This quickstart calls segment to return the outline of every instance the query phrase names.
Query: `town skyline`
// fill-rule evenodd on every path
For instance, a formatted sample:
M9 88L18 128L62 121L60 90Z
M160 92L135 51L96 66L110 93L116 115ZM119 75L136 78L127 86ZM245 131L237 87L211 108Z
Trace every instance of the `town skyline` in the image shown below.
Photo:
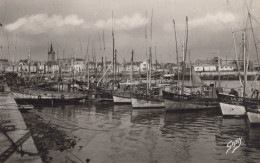
M10 1L0 1L0 21L2 25L0 29L0 57L15 60L23 59L27 58L30 48L32 60L47 60L47 53L50 45L52 42L55 51L61 59L64 53L65 58L74 57L85 58L87 51L90 58L95 53L99 62L103 54L110 61L112 57L112 11L114 19L115 48L117 49L119 62L130 59L132 48L135 52L135 58L141 61L146 59L146 51L145 28L149 40L152 31L152 51L154 59L155 57L155 45L158 62L171 62L176 63L176 58L174 34L172 20L175 19L176 24L179 54L181 51L181 45L184 39L185 33L185 17L188 16L189 22L189 37L188 48L191 54L191 60L194 61L200 58L212 58L218 55L219 50L221 58L235 58L234 48L231 29L238 30L244 26L246 12L243 0L232 0L212 1L210 6L207 0L200 0L193 4L191 0L182 1L178 0L173 1L167 0L120 1L114 0L85 1L49 0L37 2L30 0L26 0L22 2L16 0ZM251 13L257 21L260 19L260 1L252 1ZM258 23L254 21L253 25L255 29L256 38L259 43L260 31ZM256 57L252 43L251 49L252 55L251 56L253 61ZM238 33L236 37L238 47L242 35ZM153 30L150 30L152 10L153 10L152 25ZM251 1L247 1L249 6ZM103 50L105 45L105 53Z

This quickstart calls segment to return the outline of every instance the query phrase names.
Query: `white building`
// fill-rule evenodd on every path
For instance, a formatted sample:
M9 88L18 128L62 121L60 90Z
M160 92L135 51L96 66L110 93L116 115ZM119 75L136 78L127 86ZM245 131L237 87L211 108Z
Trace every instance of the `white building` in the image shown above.
M234 71L235 67L233 66L227 65L223 65L219 67L219 70L222 71Z
M72 66L75 72L77 73L84 72L86 67L87 66L83 63L84 64L80 63L78 64L76 64Z
M144 62L140 63L140 71L146 71L147 69L148 67L149 69L149 63L148 65L147 61L142 61Z
M194 71L197 72L202 72L204 69L204 67L202 66L194 66Z
M140 68L140 64L136 62L132 64L132 65L131 67L131 63L127 63L126 67L126 71L129 72L131 71L133 65L133 72L138 72Z
M203 66L205 72L206 71L217 71L217 70L216 66L212 65L206 65L208 66Z

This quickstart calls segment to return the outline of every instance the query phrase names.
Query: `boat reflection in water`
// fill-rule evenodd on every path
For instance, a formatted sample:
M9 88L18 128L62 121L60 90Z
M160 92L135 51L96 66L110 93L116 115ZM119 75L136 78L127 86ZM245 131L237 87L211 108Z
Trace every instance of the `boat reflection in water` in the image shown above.
M102 103L86 103L83 105L74 105L62 107L43 107L34 111L54 123L66 127L65 131L77 137L77 143L75 148L70 151L79 158L83 160L87 158L94 162L168 162L242 162L257 162L260 158L260 128L252 128L247 119L224 119L220 111L212 110L206 110L198 112L176 113L166 113L164 109L145 109L135 110L129 105L109 105ZM73 156L68 153L56 153L53 162L77 161ZM227 145L230 141L234 141L239 138L242 138L240 146L234 152L230 151L226 154L227 149ZM54 119L49 118L54 116Z
M156 109L138 109L140 110L132 109L131 112L131 122L134 124L139 124L154 125L158 125L162 123L164 110L162 109L154 108Z

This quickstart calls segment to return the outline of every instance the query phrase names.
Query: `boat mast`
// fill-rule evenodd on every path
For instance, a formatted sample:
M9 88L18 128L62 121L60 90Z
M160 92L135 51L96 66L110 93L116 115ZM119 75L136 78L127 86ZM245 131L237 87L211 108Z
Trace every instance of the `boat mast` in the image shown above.
M257 55L258 65L260 65L260 63L258 51L257 41L255 37L254 31L252 23L252 16L250 12L250 8L252 7L252 0L250 2L250 3L249 7L247 3L245 0L245 5L247 10L248 18L249 24L250 22L251 29L253 36L254 43L255 47L255 50ZM258 21L257 23L259 24Z
M112 12L112 32L113 46L113 58L112 56L113 60L112 62L113 64L113 84L115 84L115 45L114 30L114 23L113 10Z
M157 83L156 77L157 78L156 76L157 72L157 66L158 62L157 59L156 46L155 47L155 83Z
M152 48L153 44L152 39L152 34L153 30L152 32L153 24L153 10L152 8L152 12L151 15L152 13L151 18L151 24L150 33L151 31L150 37L151 41L150 48L150 62L149 77L150 77L149 80L149 90L151 86L152 74Z
M189 51L189 58L190 72L190 85L194 86L193 85L192 80L192 68L190 56L190 49Z
M149 64L149 90L151 86L151 80L152 72L151 74L152 70L152 48L150 45L150 51Z
M173 19L174 30L175 36L175 43L176 55L177 69L177 78L178 76L177 80L179 81L179 60L178 62L179 57L178 54L179 56L178 51L177 38L176 33L175 20Z
M98 76L97 71L97 62L95 50L95 43L94 45L93 54L93 58L95 66L95 80L97 83L97 77L98 79L97 74Z
M99 41L100 48L99 51L100 49L101 59L101 71L103 77L103 49L101 43L100 33L98 31Z
M86 68L87 68L89 72L89 53L88 55L89 48L89 44L90 36L89 34L87 48L85 58L84 60L86 64L86 56L88 58L87 65L87 67L85 63L85 67L86 66L84 73L84 79L86 82ZM88 75L88 88L89 86L89 73Z
M117 49L115 49L114 60L114 67L115 69L114 74L115 72L114 76L115 80L114 81L116 84L117 76Z
M17 34L16 34L15 47L14 46L15 51L14 49L13 60L13 73L15 70L15 58L17 46Z
M150 35L150 39L151 43L150 41L149 56L149 90L151 86L151 82L152 70L152 30L153 16L153 8L152 10L151 16L151 20Z
M102 65L102 68L103 72L102 72L104 76L105 72L105 68L106 70L105 63L105 40L104 36L105 38L104 33L104 29L103 32L103 57L102 57L104 61Z
M243 55L244 69L244 86L243 90L244 88L243 92L243 96L245 99L246 95L246 91L247 77L247 68L246 53L246 29L245 32L242 33L243 47Z
M88 72L88 81L87 79L88 83L88 88L90 88L90 74L89 61L89 55L88 58L87 64Z
M244 32L242 33L243 47L243 53L244 57L243 55L244 65L244 88L243 97L246 98L246 92L247 78L248 60L247 62L248 58L248 54L247 56L248 51L247 51L249 47L249 43L248 43L249 41L247 37L248 37L248 31L249 33L248 25L250 18L250 13L247 3L247 1L245 1L245 6L247 10L248 16L248 18L246 19ZM250 5L251 7L252 2L251 0Z
M182 67L183 71L182 69L183 73L182 71L183 75L182 84L182 89L181 93L183 96L184 92L184 79L186 64L186 55L187 51L188 37L188 18L186 15L186 39L184 47L184 54L183 69Z
M29 76L29 82L31 78L31 48L29 46L29 51L28 62Z
M220 54L218 49L218 78L219 88L221 86L220 81L221 81L220 78Z
M130 76L131 88L131 92L132 90L133 85L132 87L133 79L133 59L134 51L132 50L131 63L131 72Z
M147 61L146 66L146 88L147 86L146 91L146 96L148 94L149 86L148 78L149 74L148 67L149 62L148 51L148 44L147 29L147 25L145 25L145 33L146 47L146 63ZM146 21L147 19L147 11L146 13Z

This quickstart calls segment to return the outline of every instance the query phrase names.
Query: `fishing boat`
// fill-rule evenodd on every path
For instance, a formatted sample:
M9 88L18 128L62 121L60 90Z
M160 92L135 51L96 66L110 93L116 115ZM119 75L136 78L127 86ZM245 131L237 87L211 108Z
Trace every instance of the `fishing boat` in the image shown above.
M191 89L198 90L194 93L188 94L181 94L177 92L175 92L163 91L163 96L165 107L167 112L174 111L182 111L197 110L219 108L216 92L216 90L219 90L219 88L211 86L203 86L201 87L194 87Z
M120 94L116 93L118 94L113 94L113 100L114 104L131 104L131 95L129 94Z
M223 116L245 116L246 114L246 108L244 104L245 101L243 97L239 97L237 93L238 92L233 89L231 89L231 90L228 94L226 93L218 93L218 99L221 111Z
M131 101L132 107L133 109L142 108L164 108L164 102L162 98L162 94L160 93L161 88L157 88L153 89L151 88L152 72L152 46L150 43L149 51L148 60L146 70L147 75L146 76L146 87L145 89L141 88L131 95ZM152 36L151 34L151 38L150 42L152 43ZM146 40L147 41L147 35L145 32ZM152 21L152 17L151 18L151 22L153 22ZM153 23L151 23L151 28L152 26L152 24ZM155 50L156 52L156 47ZM146 53L147 55L147 50ZM152 30L151 33L152 34ZM146 43L147 46L147 42Z
M256 106L259 102L258 97L257 98L253 98L255 90L252 94L251 98L248 97L247 92L247 67L248 69L247 62L248 58L247 49L247 42L246 44L247 37L246 32L244 32L242 33L243 45L243 53L244 59L243 57L244 65L244 74L243 91L243 95L241 96L238 95L237 91L236 91L233 89L230 90L232 91L228 94L219 93L218 95L219 97L219 102L221 110L223 116L245 116L248 108L252 108ZM253 116L254 114L249 113L250 116Z
M137 82L133 82L133 61L134 55L133 57L134 52L132 49L131 65L130 78L130 82L128 81L124 83L119 83L120 87L120 91L119 89L116 93L113 93L113 98L114 104L131 104L131 93L133 90L133 86L140 84Z
M243 66L244 75L243 80L243 95L239 97L237 94L232 94L235 96L221 94L219 95L220 99L220 105L223 116L229 115L233 116L240 115L238 116L243 116L247 115L249 119L250 123L257 123L258 119L257 118L259 114L258 111L259 101L258 97L259 91L255 89L252 93L251 98L247 95L250 95L249 90L252 91L252 88L248 89L247 82L248 60L249 62L249 45L251 34L250 32L252 31L252 35L255 43L256 52L257 56L259 55L257 49L258 48L256 43L255 36L252 24L251 15L251 14L248 7L247 8L247 16L248 14L247 20L249 20L251 27L248 27L248 23L246 23L246 27L242 30L237 31L241 31L242 33L242 42ZM236 58L238 61L238 55L236 49L235 37L234 32L232 27L233 39L234 46L235 48ZM257 76L256 75L255 82L259 76L259 72ZM238 69L240 69L239 64L237 61L238 65ZM229 101L226 99L230 99ZM239 78L241 79L240 75ZM250 30L248 29L251 28Z
M137 82L128 82L124 83L120 83L120 88L124 87L123 88L123 90L115 92L114 94L113 92L113 98L114 104L131 104L131 96L132 88L130 87L133 87L137 85L139 85L139 83Z
M135 90L138 92L133 93L131 96L131 101L132 107L133 109L142 108L164 108L164 102L162 98L162 89L164 88L158 87L151 88L151 73L148 73L148 80L146 89L140 88L138 89L140 90ZM151 61L149 61L150 63L151 66Z
M186 55L187 51L188 33L188 19L186 16L186 40L184 44L183 42L183 48L182 50L184 59L182 63L182 79L181 88L179 87L175 87L181 89L175 89L164 91L163 92L163 98L165 106L165 108L167 112L176 111L187 111L196 110L207 109L218 108L217 92L222 92L221 88L215 87L214 83L208 86L207 86L202 82L200 78L194 70L194 69L191 65L190 70L190 81L191 85L184 85L184 79L186 67ZM175 26L175 22L173 20L175 33L176 50L177 56L178 54L178 49ZM179 70L177 76L179 82ZM177 65L179 65L178 61L177 60Z
M72 104L80 103L83 101L85 102L90 100L89 96L78 92L72 93L65 92L61 92L47 91L41 90L23 89L25 90L20 89L19 91L13 91L15 90L11 88L15 101L19 104L25 104L40 105L44 105L69 104L74 103Z

